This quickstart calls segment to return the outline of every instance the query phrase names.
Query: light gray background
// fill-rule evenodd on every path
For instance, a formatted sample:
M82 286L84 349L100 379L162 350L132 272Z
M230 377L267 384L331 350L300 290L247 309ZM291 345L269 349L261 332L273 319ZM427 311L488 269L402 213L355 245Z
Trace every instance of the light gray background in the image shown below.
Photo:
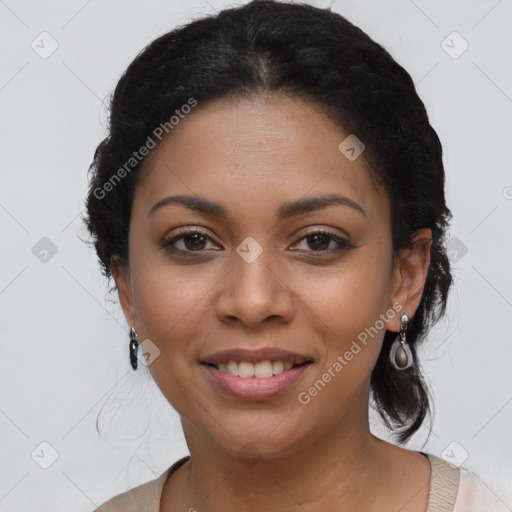
M79 239L87 236L79 218L87 186L87 172L95 147L104 138L107 100L123 70L147 43L175 26L230 5L217 0L169 1L74 0L46 1L0 0L0 107L1 163L0 218L2 238L0 264L1 357L0 416L0 511L90 511L111 496L160 475L172 462L188 453L177 417L152 381L145 366L133 373L128 360L128 339L124 319L99 272L95 252ZM433 434L424 448L425 430L407 446L447 457L465 457L464 466L484 473L512 474L512 405L510 320L512 316L512 175L510 162L512 101L512 1L335 0L332 9L348 17L388 50L410 72L443 144L448 203L454 215L450 244L456 282L445 320L434 329L422 353L427 376L436 398ZM39 52L51 50L51 40L41 32L47 31L59 46L53 54L44 59L31 46L33 40ZM45 255L38 243L45 236L58 250ZM97 434L94 423L102 405L103 439ZM390 439L376 422L373 432ZM327 7L330 1L313 2L314 6ZM470 45L461 55L464 39Z

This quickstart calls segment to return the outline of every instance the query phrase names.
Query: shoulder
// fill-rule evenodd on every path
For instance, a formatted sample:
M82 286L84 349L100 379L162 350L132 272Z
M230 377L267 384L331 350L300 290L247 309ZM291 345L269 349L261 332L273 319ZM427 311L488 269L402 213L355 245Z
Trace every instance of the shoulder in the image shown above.
M429 507L428 512L449 510L455 512L510 512L512 508L512 476L502 477L495 474L480 474L462 466L458 467L433 454L426 454L431 464L431 490L429 498Z
M443 512L452 511L456 500L460 482L460 469L452 464L439 457L432 454L425 454L429 460L431 467L430 486L428 498L428 505L427 512Z
M93 512L138 512L142 510L150 512L158 512L159 508L159 502L161 491L167 477L168 470L157 478L111 498Z
M180 466L189 459L189 455L179 460L155 479L140 485L121 494L115 496L104 503L93 512L159 512L161 495L165 483L168 477Z

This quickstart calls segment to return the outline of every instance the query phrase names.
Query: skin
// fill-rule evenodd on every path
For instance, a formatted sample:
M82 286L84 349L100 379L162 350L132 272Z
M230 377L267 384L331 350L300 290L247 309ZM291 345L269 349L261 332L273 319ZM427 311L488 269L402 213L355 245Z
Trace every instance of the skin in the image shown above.
M161 512L180 510L308 511L345 510L425 512L428 500L430 465L424 456L380 439L370 433L368 418L369 381L386 330L398 332L402 312L412 318L420 302L430 261L431 230L418 230L414 249L402 251L396 261L392 260L390 207L387 195L372 180L364 155L351 162L337 148L348 135L326 118L316 106L291 98L272 95L239 100L220 100L199 106L175 127L168 138L148 156L135 191L130 221L128 265L113 258L113 273L127 323L136 327L140 340L150 339L161 352L148 367L159 388L181 417L191 458L166 481L161 500ZM234 347L255 348L274 346L309 355L314 360L299 382L275 398L250 402L227 396L212 383L199 363L206 354ZM403 310L385 321L385 326L306 406L298 402L298 393L308 390L365 329L374 325L381 315L393 308L398 303ZM333 193L347 196L361 206L366 213L338 204L282 220L276 217L281 203L309 196ZM148 215L150 208L167 195L193 194L221 203L230 213L228 220L204 214L176 204L166 206ZM207 239L182 238L173 244L187 254L179 256L161 245L178 234L177 227L200 227L207 231ZM256 260L248 264L235 250L250 235L264 250ZM305 238L305 229L324 228L355 246L334 251L338 244L328 237ZM257 462L249 467L236 455L248 442L258 447ZM325 255L315 257L319 249L325 249Z

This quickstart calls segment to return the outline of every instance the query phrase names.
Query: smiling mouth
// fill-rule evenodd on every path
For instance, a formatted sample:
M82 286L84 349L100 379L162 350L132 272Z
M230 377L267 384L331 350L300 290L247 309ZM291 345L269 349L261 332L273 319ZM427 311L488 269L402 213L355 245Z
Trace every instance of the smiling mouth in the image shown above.
M293 368L302 367L311 364L312 360L308 360L301 363L294 363L290 361L277 360L266 360L258 363L254 363L245 361L236 361L232 360L224 363L220 362L216 364L207 362L203 363L225 373L243 378L257 378L261 379L270 378L274 376L279 375Z

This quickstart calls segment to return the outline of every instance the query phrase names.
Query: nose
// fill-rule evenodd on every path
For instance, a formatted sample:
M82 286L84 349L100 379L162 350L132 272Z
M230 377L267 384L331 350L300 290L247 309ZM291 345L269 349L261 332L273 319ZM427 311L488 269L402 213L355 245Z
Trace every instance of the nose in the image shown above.
M222 284L216 304L216 314L221 321L227 323L234 323L239 322L250 328L259 328L271 322L282 324L290 322L293 317L294 307L292 283L286 283L286 277L278 270L278 266L272 258L271 250L263 250L259 257L250 263L246 261L235 252L233 257L234 261L232 269L221 282Z

